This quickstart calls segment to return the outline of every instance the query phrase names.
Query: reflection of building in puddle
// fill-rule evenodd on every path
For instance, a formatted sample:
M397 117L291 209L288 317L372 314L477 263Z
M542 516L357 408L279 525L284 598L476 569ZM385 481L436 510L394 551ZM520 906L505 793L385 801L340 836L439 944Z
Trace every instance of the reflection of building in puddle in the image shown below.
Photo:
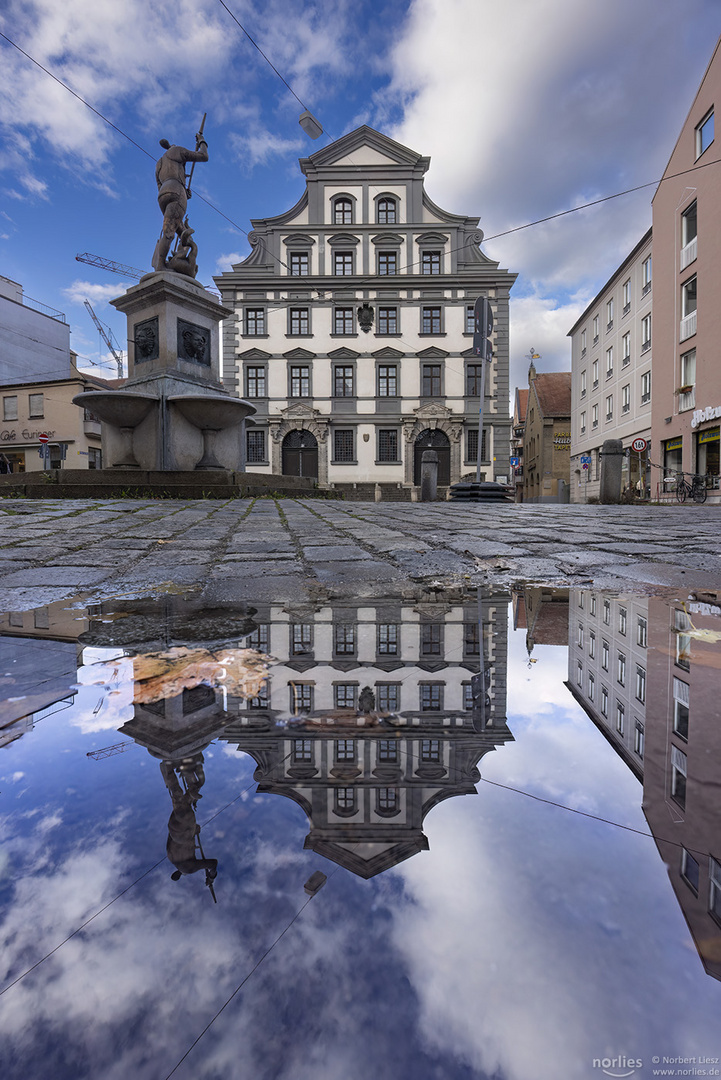
M305 845L366 879L429 847L422 828L426 813L444 799L474 792L481 756L512 738L506 723L507 596L484 599L480 632L477 602L344 603L322 607L272 607L255 615L259 625L252 639L258 649L277 658L263 692L241 706L239 719L220 736L256 758L258 791L289 796L303 808L312 823ZM485 678L476 677L485 658Z
M616 598L590 592L574 591L571 595L571 619L569 629L569 690L643 784L643 810L706 972L721 980L721 787L718 780L721 757L721 599L715 594L689 600Z
M0 747L13 741L32 728L37 721L71 706L75 695L73 687L76 680L78 649L76 643L77 637L87 625L80 612L71 610L65 602L23 612L0 613Z
M534 585L526 585L513 591L513 620L514 630L526 629L526 648L530 659L535 645L566 645L568 637L569 602L567 589L555 589Z
M570 612L568 632L568 688L604 735L639 779L643 779L644 743L645 738L649 603L648 598L620 598L583 590L572 590L570 594Z
M721 593L679 603L649 600L649 631L648 700L644 763L644 812L668 871L669 876L707 973L721 980Z

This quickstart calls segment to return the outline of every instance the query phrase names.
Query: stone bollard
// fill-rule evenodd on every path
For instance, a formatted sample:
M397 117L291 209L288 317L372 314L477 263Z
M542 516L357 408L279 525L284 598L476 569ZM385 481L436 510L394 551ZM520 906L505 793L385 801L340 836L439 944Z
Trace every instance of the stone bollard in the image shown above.
M420 501L437 501L438 455L436 451L430 450L423 450L421 460L421 484Z
M600 487L599 500L601 504L619 504L621 496L622 467L625 454L622 441L617 439L608 439L602 444L601 453Z

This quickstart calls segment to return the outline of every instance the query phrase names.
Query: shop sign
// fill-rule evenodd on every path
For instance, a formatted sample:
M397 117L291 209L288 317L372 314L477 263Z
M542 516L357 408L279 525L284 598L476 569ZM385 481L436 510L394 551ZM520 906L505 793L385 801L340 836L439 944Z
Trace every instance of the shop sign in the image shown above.
M720 427L715 427L717 428L708 429L698 434L698 443L701 444L719 441L720 435Z
M563 447L570 447L571 443L571 437L570 432L562 432L562 431L554 434L553 442L554 446Z
M47 434L49 439L53 439L56 434L55 430L43 432L39 429L35 430L23 429L18 436L17 429L11 428L6 429L0 429L0 442L16 442L22 440L29 442L38 440L41 434Z
M681 449L683 442L682 437L678 437L673 439L665 441L664 446L666 451Z
M710 406L703 409L695 410L692 417L691 424L693 430L700 424L706 421L721 418L721 406L711 407Z

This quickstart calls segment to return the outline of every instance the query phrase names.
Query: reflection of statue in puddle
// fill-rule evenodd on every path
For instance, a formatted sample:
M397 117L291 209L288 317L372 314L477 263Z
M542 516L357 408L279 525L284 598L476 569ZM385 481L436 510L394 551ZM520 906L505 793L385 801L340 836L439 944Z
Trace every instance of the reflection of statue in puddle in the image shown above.
M166 849L168 858L176 868L171 877L175 882L185 875L205 870L205 880L215 901L213 883L217 875L218 860L205 858L200 839L200 827L197 823L195 812L198 800L202 797L200 790L205 781L202 753L198 753L179 762L164 760L160 761L160 769L172 799L173 809L168 822L168 839Z

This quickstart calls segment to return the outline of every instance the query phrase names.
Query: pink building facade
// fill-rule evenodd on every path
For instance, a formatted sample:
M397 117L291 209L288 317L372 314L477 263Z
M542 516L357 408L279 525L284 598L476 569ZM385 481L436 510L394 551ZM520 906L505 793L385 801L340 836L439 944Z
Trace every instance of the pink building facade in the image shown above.
M715 166L721 159L721 142L715 139L715 105L721 105L721 42L718 43L653 200L653 376L652 445L662 467L661 478L680 472L707 475L709 501L721 501L719 490L719 436L721 424L721 365L717 362L721 339L721 168Z

